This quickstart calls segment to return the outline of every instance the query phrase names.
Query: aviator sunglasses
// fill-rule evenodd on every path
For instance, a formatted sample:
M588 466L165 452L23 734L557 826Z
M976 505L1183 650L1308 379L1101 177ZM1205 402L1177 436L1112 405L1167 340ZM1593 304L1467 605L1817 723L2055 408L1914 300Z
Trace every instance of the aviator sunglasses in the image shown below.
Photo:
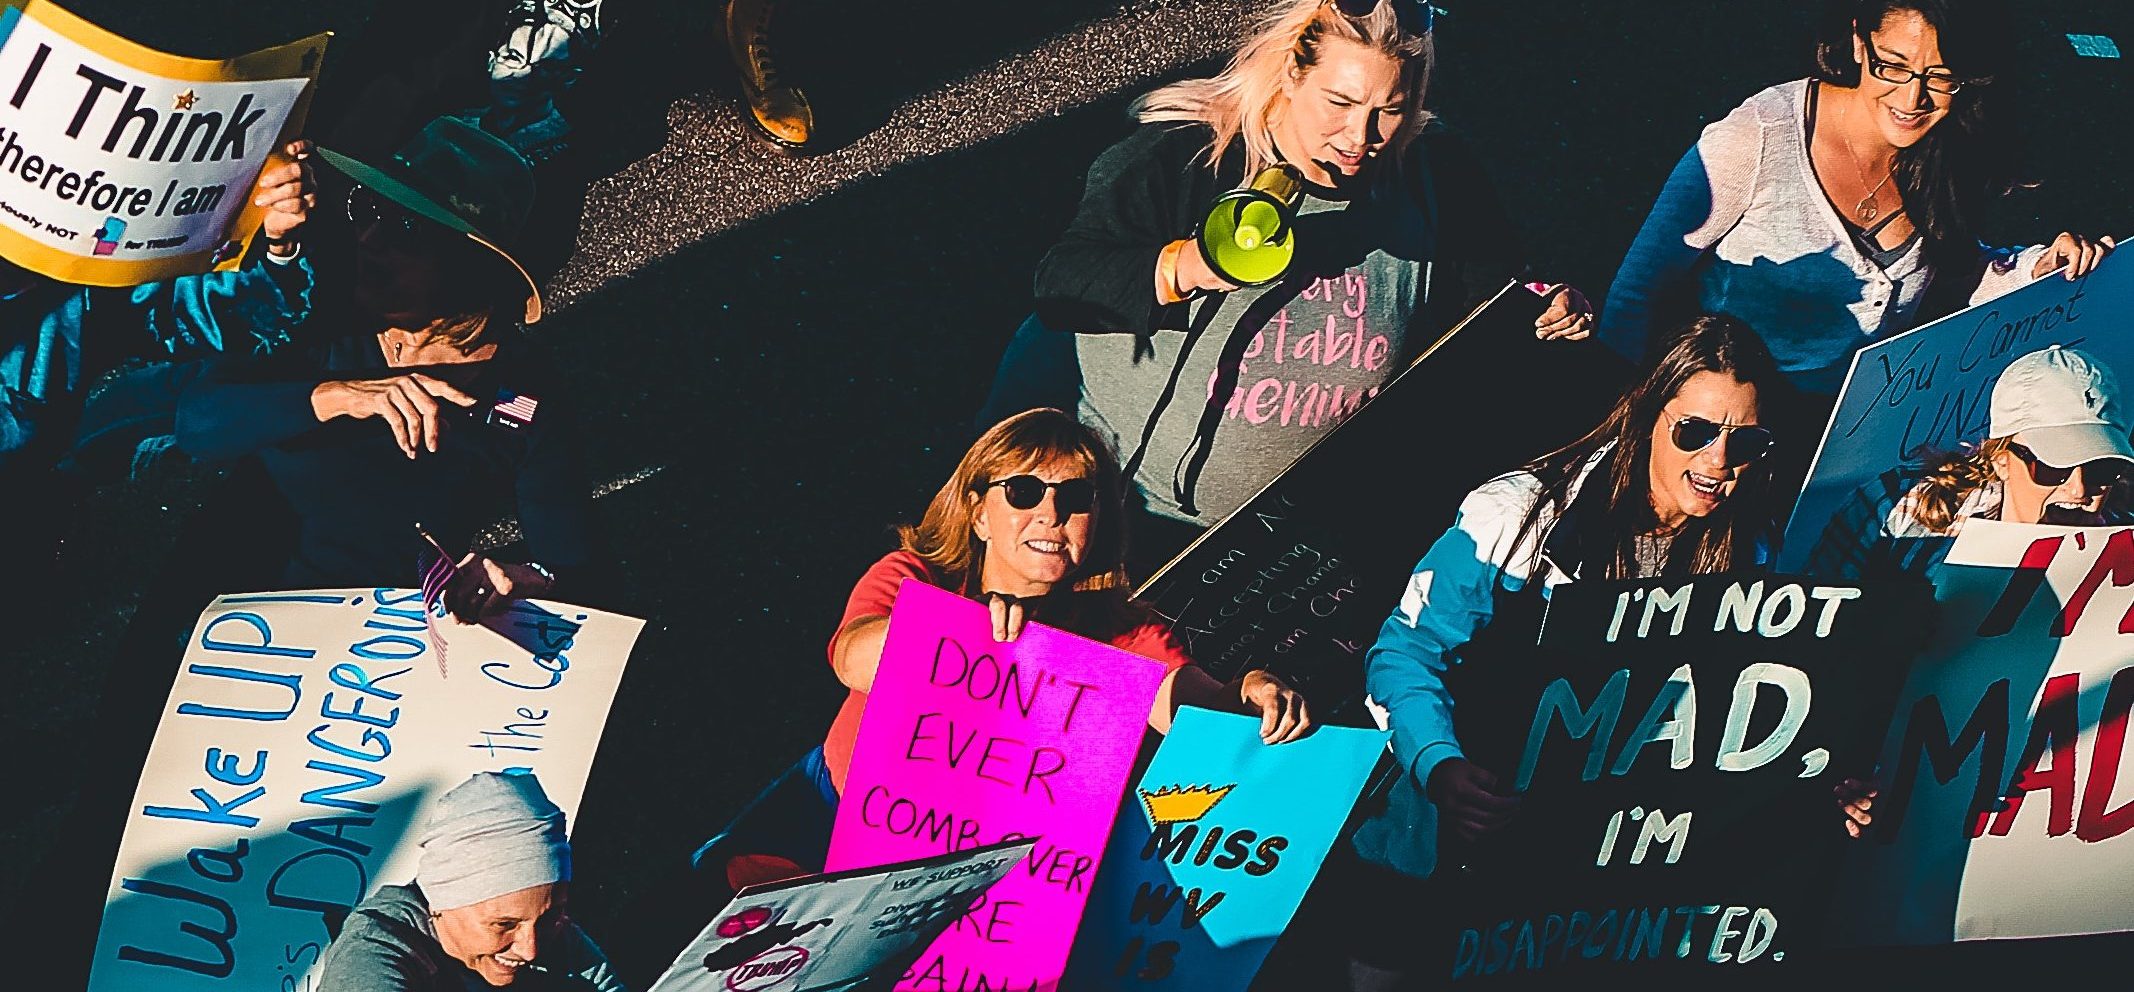
M2040 486L2055 488L2065 484L2071 477L2074 469L2054 466L2044 463L2027 447L2011 441L2007 445L2010 451L2026 465L2033 482ZM2115 458L2105 458L2082 463L2086 484L2100 488L2111 488L2124 479L2130 470L2130 465Z
M1726 425L1695 417L1682 417L1672 427L1671 438L1676 447L1686 453L1698 452L1729 434L1722 456L1727 465L1746 465L1766 456L1776 442L1775 434L1767 428L1757 425Z
M1056 490L1055 503L1058 514L1068 516L1088 512L1094 505L1095 483L1087 478L1073 478L1049 483L1033 475L1023 474L992 481L979 487L980 491L1000 486L1008 504L1016 510L1032 510L1040 505L1047 489Z

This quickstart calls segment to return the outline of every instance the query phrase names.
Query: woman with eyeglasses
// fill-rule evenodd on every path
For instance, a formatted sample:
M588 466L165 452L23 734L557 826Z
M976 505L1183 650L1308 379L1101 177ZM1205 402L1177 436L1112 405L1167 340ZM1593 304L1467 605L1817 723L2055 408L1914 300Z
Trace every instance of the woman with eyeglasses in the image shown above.
M1424 0L1288 0L1273 7L1219 75L1160 87L1132 107L1140 126L1091 165L1077 215L1037 268L1035 313L1011 342L986 410L991 417L1041 402L1073 407L1126 457L1137 515L1136 579L1241 505L1396 376L1421 349L1521 269L1520 253L1485 167L1423 104L1434 59L1432 7ZM1298 183L1292 260L1280 277L1249 287L1222 274L1195 235L1217 199L1275 168ZM1591 333L1591 309L1573 289L1556 287L1533 329L1539 338L1582 339Z
M357 182L346 203L355 236L351 300L344 332L268 360L229 360L212 369L182 397L178 423L180 446L197 457L222 460L257 455L288 517L277 576L263 580L287 588L417 584L424 556L449 552L458 568L443 592L444 605L465 622L499 611L512 599L547 593L587 563L589 491L580 471L560 379L521 336L519 324L540 318L539 288L504 245L523 223L533 198L531 166L509 146L461 121L446 116L432 122L382 169L321 149L320 158ZM526 551L512 560L468 551L484 527L516 514Z
M2015 187L2014 138L1995 126L1993 105L2011 36L1997 4L1938 0L1843 0L1829 4L1818 43L1814 77L1766 88L1709 128L1675 168L1619 268L1600 321L1599 338L1634 360L1642 357L1655 328L1669 327L1682 312L1724 312L1745 320L1762 334L1785 373L1804 392L1827 400L1841 382L1857 347L1958 310L2064 266L2067 279L2086 275L2112 249L2112 241L2062 233L2048 246L1989 252L1978 241L1989 202Z
M1772 530L1769 458L1775 442L1762 411L1786 385L1766 347L1748 326L1730 317L1707 315L1677 334L1598 426L1573 443L1486 483L1466 496L1454 525L1425 554L1366 659L1366 690L1392 732L1392 750L1400 773L1383 808L1355 831L1348 882L1384 905L1428 905L1427 877L1440 865L1443 846L1469 844L1507 823L1520 809L1505 772L1468 761L1455 731L1448 668L1486 666L1533 643L1550 590L1564 582L1718 573L1764 563ZM1358 992L1407 988L1423 965L1409 919L1389 912L1355 929L1351 977Z
M1120 469L1106 442L1066 412L1044 407L1016 414L989 429L970 447L916 524L899 527L900 548L875 562L855 585L828 651L832 669L849 692L824 741L750 804L729 827L699 848L692 860L715 891L820 869L868 694L873 686L898 588L906 580L924 582L988 604L996 641L1015 641L1027 621L1038 621L1162 662L1170 669L1148 718L1151 730L1166 733L1177 706L1188 705L1260 716L1262 740L1271 745L1297 740L1314 726L1305 699L1267 671L1252 671L1230 686L1215 681L1189 660L1163 624L1129 599L1122 561L1127 544Z

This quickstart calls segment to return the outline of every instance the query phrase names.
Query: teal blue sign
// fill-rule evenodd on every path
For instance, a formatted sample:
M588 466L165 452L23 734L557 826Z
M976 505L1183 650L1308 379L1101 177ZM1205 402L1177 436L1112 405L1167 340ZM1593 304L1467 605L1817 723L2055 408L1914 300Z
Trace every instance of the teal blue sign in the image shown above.
M1188 708L1180 710L1169 734L1117 817L1081 927L1065 988L1229 992L1246 988L1294 914L1387 741L1383 732L1324 726L1303 740L1271 747L1260 742L1258 718Z

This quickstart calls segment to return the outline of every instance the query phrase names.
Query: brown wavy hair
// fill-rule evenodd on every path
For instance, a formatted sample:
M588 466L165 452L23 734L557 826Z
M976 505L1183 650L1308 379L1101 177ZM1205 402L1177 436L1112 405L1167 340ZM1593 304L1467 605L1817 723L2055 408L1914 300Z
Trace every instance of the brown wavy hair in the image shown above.
M1675 334L1636 384L1622 394L1605 419L1585 436L1525 466L1541 482L1541 492L1522 523L1520 546L1540 528L1544 509L1560 515L1572 500L1574 487L1598 499L1583 563L1600 570L1584 578L1623 579L1637 577L1636 539L1657 526L1651 503L1649 469L1653 428L1666 407L1695 374L1712 371L1756 388L1759 408L1767 412L1780 403L1786 383L1763 341L1746 323L1727 315L1702 315ZM1755 550L1772 531L1772 458L1768 456L1742 470L1733 494L1707 517L1691 519L1674 538L1668 551L1667 574L1713 574L1753 565ZM1589 462L1602 457L1583 487L1577 483ZM1537 560L1543 541L1532 542Z
M944 585L970 597L978 595L985 549L972 527L987 484L1046 465L1067 464L1096 483L1092 537L1078 570L1070 579L1074 591L1116 591L1122 603L1128 586L1124 563L1126 541L1122 475L1118 460L1105 440L1070 414L1055 408L1036 408L1010 416L983 433L969 448L948 480L933 497L918 524L898 527L901 547L925 560Z

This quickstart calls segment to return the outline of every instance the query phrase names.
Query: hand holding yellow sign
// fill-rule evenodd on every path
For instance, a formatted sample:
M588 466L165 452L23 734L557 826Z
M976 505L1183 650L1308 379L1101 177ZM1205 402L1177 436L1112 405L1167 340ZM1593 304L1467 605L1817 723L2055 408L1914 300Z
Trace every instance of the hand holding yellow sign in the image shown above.
M43 0L33 0L25 8L0 10L0 257L49 277L89 285L121 286L236 265L267 208L252 203L252 184L275 153L299 131L328 34L224 61L171 56L118 37Z

